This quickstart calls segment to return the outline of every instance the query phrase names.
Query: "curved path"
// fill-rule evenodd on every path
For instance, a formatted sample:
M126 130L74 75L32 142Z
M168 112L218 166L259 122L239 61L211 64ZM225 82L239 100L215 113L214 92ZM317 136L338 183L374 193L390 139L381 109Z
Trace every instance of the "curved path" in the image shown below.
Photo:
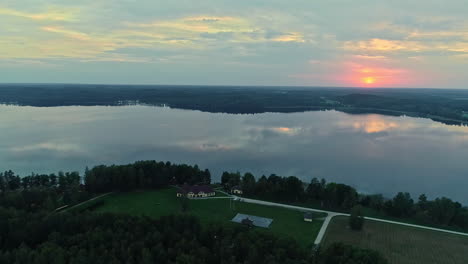
M64 212L70 210L74 208L90 202L92 201L108 195L112 193L113 192L110 192L97 196L85 201L75 205L67 208L59 212Z
M232 195L233 199L245 202L250 203L287 208L295 210L314 212L327 213L328 215L325 220L315 240L314 244L316 245L320 244L325 234L327 228L332 218L336 216L349 216L349 214L344 213L340 213L329 211L304 207L290 205L259 200L247 198L244 198ZM419 225L411 224L400 222L382 219L370 217L363 217L368 220L369 220L382 222L406 226L423 229L442 232L447 233L459 235L468 237L468 233L454 231L443 229L435 228Z

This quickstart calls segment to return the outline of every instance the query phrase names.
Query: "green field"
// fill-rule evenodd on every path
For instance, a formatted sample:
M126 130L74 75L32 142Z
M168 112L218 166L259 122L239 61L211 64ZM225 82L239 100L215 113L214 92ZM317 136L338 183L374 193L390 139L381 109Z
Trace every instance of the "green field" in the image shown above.
M197 199L189 200L189 213L199 217L202 223L209 223L214 221L224 223L228 225L238 225L229 221L238 213L241 213L270 218L274 220L270 229L256 228L254 229L264 232L272 232L284 237L292 237L299 241L303 246L311 246L322 225L323 220L316 220L312 223L303 222L303 213L298 211L283 208L251 204L237 201L231 204L230 199ZM123 193L117 193L103 198L104 204L95 210L97 212L107 212L122 213L136 215L144 215L156 218L161 216L180 213L182 208L180 202L176 196L175 189L169 188L157 191L151 191ZM325 215L321 214L316 217L322 217Z
M326 246L333 242L342 242L353 245L366 248L374 249L382 253L391 264L464 264L468 263L468 237L421 229L374 221L367 220L364 226L364 230L360 232L348 229L348 217L334 217L328 228L322 245Z

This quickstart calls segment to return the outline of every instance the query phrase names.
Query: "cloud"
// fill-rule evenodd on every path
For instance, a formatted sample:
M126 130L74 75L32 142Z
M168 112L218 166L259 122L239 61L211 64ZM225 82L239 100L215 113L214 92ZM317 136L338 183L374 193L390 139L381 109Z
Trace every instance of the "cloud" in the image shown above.
M62 27L46 26L40 28L44 31L58 33L70 38L74 38L73 39L85 41L90 39L89 35L86 34L81 32L70 30L65 29Z
M354 57L358 59L371 60L384 60L388 59L388 57L380 55L373 56L371 55L353 55Z
M304 37L302 33L298 32L281 32L276 36L272 37L268 36L269 29L256 24L249 20L242 17L220 16L190 16L172 20L160 20L147 23L127 23L128 26L133 29L127 33L134 35L163 40L180 40L192 43L212 40L228 42L242 42L247 43L266 42L270 41L275 42L304 42Z
M293 32L286 34L273 38L272 37L272 41L283 42L305 42L304 37L301 33L296 32Z
M425 9L420 8L422 0L389 4L367 0L345 3L339 6L325 1L311 1L293 5L274 0L266 6L256 2L214 1L203 1L189 7L178 1L169 1L158 3L148 0L142 0L137 3L119 0L92 1L88 0L70 2L55 0L4 0L0 6L0 60L27 62L60 61L64 71L74 78L76 68L88 73L88 78L96 72L89 67L94 62L122 63L127 62L132 65L106 68L107 77L94 77L105 82L113 82L124 73L138 70L139 74L128 74L128 82L143 83L165 82L174 84L185 83L284 85L356 85L347 81L340 75L346 71L345 61L382 69L411 69L432 78L438 77L457 87L466 87L466 77L457 73L467 71L466 62L468 51L468 21L466 17L466 7L458 3L452 3L442 6L424 2ZM206 68L199 65L216 67L218 73L216 77ZM22 81L23 76L16 66L14 78ZM394 73L395 80L408 79L403 73ZM142 68L152 68L152 73L141 74ZM181 81L179 71L184 71L186 80ZM31 63L31 72L40 63ZM443 65L451 65L450 70L442 69ZM141 68L123 69L141 64ZM248 69L253 66L257 69L255 73ZM37 71L34 76L45 76ZM110 78L113 74L120 74L115 78ZM159 62L164 69L158 68ZM63 76L64 82L69 77Z
M18 153L38 151L43 151L64 152L81 152L82 150L80 146L75 144L62 144L51 142L45 142L36 144L17 147L13 147L9 150L14 153Z
M371 40L352 41L348 41L344 42L343 47L345 50L354 51L373 52L377 51L381 52L404 51L421 51L426 49L427 47L419 42L413 41L388 40L385 39L369 39Z
M108 31L104 31L97 28L84 27L81 23L65 25L39 25L39 32L29 25L24 26L23 30L30 33L21 35L17 34L8 34L1 39L0 58L19 58L23 59L54 58L77 58L84 62L94 61L137 62L157 61L158 58L145 58L122 54L116 55L110 53L118 50L128 48L134 48L176 50L189 50L193 49L204 50L219 49L223 46L234 46L238 43L281 42L305 42L302 34L298 32L279 32L275 37L270 37L267 32L271 30L255 25L246 18L229 16L204 16L188 16L170 20L160 20L144 23L137 23L125 22L116 25L115 29ZM50 16L43 15L39 16L31 15L31 17L38 17L42 18L53 17L51 12Z
M211 33L234 32L252 32L256 30L246 19L235 17L225 17L203 16L197 16L195 17L186 17L174 20L161 20L148 23L128 23L131 27L142 28L150 28L163 31L162 32L173 34L186 34L187 32L200 33Z
M45 12L37 13L25 12L7 8L0 8L0 15L12 16L17 17L35 20L54 21L76 21L79 10L78 8L72 8L56 7L48 7Z

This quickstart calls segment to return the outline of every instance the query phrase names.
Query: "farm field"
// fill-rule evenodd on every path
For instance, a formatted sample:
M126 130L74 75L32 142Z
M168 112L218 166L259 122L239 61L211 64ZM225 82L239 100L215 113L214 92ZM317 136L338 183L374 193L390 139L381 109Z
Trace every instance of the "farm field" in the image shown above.
M315 220L311 223L303 222L303 212L283 208L251 204L237 201L232 203L230 199L194 199L189 201L189 206L188 213L192 214L198 217L202 223L209 223L214 221L226 223L228 225L239 225L230 221L237 213L241 213L270 218L272 218L273 222L269 229L254 228L261 232L271 232L284 237L291 237L297 239L303 246L312 246L313 243L322 225L323 220ZM175 194L175 189L171 188L161 190L124 193L116 193L103 198L104 204L94 210L97 212L105 212L122 213L136 215L143 215L156 218L166 215L181 213L181 204ZM325 217L325 214L317 214L316 217Z
M468 238L466 237L434 231L426 230L386 223L366 220L363 231L354 231L348 228L348 217L341 216L333 218L328 228L322 244L326 246L334 242L342 242L360 247L374 249L382 253L387 259L392 264L464 264L468 263Z

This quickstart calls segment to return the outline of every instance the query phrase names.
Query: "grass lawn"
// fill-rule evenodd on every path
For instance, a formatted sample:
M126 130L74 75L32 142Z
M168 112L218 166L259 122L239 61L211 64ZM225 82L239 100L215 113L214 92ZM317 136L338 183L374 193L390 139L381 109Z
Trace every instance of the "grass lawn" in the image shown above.
M468 231L457 227L451 226L446 226L434 224L422 224L416 220L411 218L394 217L387 215L384 213L368 207L363 207L363 215L367 217L371 217L380 219L387 220L395 221L405 223L425 226L453 231L464 232ZM322 207L319 201L310 201L306 202L297 202L291 203L283 202L281 203L297 206L314 209L323 210L327 210L335 212L348 213L350 211L343 210L333 209ZM262 200L262 198L254 196L247 197L249 198ZM326 215L322 216L325 217ZM271 201L274 202L276 201Z
M217 191L215 190L216 196L217 197L226 197L229 196L224 193L219 191Z
M303 246L311 246L321 227L324 220L315 220L311 223L303 222L303 213L298 211L283 208L251 204L237 201L231 208L230 199L194 199L189 201L189 212L198 217L202 223L209 223L215 221L231 225L239 225L229 221L238 213L248 214L274 219L270 229L256 228L254 229L263 232L271 232L284 237L292 237L299 241ZM104 204L95 210L97 212L107 212L122 213L136 215L144 215L157 218L161 216L180 213L181 207L179 200L176 197L175 189L169 188L156 191L148 191L124 193L116 193L103 198Z
M434 231L415 228L373 221L366 220L363 231L353 231L348 228L348 217L335 217L330 224L324 238L323 245L326 246L331 243L340 241L349 244L377 250L383 254L391 264L464 264L468 263L468 237Z

